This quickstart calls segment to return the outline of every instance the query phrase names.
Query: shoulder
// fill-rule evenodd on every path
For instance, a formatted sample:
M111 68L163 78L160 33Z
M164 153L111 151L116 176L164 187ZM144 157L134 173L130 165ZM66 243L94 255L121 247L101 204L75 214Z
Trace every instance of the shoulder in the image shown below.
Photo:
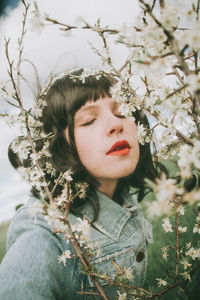
M61 250L64 248L65 244L62 238L58 235L53 234L51 226L47 223L44 217L41 213L35 214L34 212L36 205L40 203L40 201L32 197L29 202L25 205L18 209L10 225L8 230L7 243L7 248L10 248L15 241L20 238L24 235L33 235L38 241L38 247L42 243L43 246L45 242L48 244L52 242L56 243L58 248ZM43 239L39 239L39 235L43 237Z
M63 296L67 294L69 280L68 271L72 264L76 263L70 259L67 270L63 263L58 263L58 257L65 251L67 250L72 246L60 235L52 233L52 229L47 223L42 215L40 213L36 218L30 214L30 202L28 204L18 210L10 226L8 233L7 246L8 250L6 255L4 258L0 267L0 285L3 287L0 292L1 299L5 294L8 300L13 299L14 295L18 296L14 299L62 299Z

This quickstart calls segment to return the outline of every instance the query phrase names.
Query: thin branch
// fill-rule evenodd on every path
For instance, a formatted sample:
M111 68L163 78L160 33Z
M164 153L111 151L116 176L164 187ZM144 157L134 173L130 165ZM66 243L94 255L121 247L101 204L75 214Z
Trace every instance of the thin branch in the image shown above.
M35 148L33 139L32 138L30 130L28 124L28 113L25 117L26 123L27 137L29 142L31 146L32 153L36 156L37 156L37 152ZM43 172L42 167L41 167L39 162L37 158L35 161L35 163L40 174L42 184L43 183L46 183L46 180L44 174L43 176ZM53 197L50 191L49 190L48 186L45 184L44 189L48 198L51 204L53 201Z
M196 13L197 14L196 19L198 22L199 18L199 14L200 4L200 0L197 0L197 4Z
M128 58L119 70L120 73L127 67L130 62Z
M194 145L193 141L180 132L177 128L176 131L176 132L178 136L186 142L186 143L191 145L194 146Z
M198 74L197 70L198 68L198 52L196 51L195 50L193 55L194 57L195 70L195 74Z
M129 83L125 80L124 79L119 71L112 65L111 66L115 74L122 82L127 89L133 96L137 98L140 97L135 93L137 92L133 90ZM186 136L182 133L176 128L175 127L176 133L182 140L191 145L193 145L193 141ZM162 124L162 120L160 119L158 114L155 112L152 113L150 109L146 109L147 112L156 119L157 119L159 123L160 121L160 125L167 127L166 125Z
M165 100L168 99L176 94L180 92L188 86L188 84L185 84L179 88L174 90L172 93L168 94L166 98L165 99Z
M20 95L20 74L21 64L23 49L22 44L23 46L23 42L24 36L26 32L25 28L26 24L27 17L29 6L30 8L30 4L26 4L24 0L22 2L24 6L25 10L23 15L22 26L21 35L19 39L18 40L19 50L17 66L17 89L19 97Z
M180 234L178 228L178 214L177 212L175 217L176 219L176 223L175 227L176 229L176 262L175 271L176 277L178 277L179 271L179 238Z
M20 109L20 106L17 105L6 99L2 99L10 105L16 108Z
M148 3L144 3L146 2L142 0L139 0L144 6L147 9L143 11L147 12L150 16L151 16L154 21L159 27L163 29L163 31L167 37L167 42L169 42L173 40L174 38L170 31L166 29L163 25L155 16L152 12L151 7ZM163 3L164 3L164 0L161 0L163 1L159 1ZM162 5L161 3L159 4Z
M106 33L115 34L119 33L119 30L106 28L102 28L98 27L98 28L91 26L90 26L87 22L85 26L80 27L76 26L72 26L58 21L58 20L47 17L46 16L45 20L53 24L58 25L65 28L61 28L61 30L70 31L68 30L76 29L91 30L99 32L97 33L102 33L102 34Z
M184 79L179 73L176 67L174 65L172 68L174 73L172 74L175 74L178 79L183 86L184 83Z
M105 300L109 300L109 299L104 291L102 287L96 279L95 281L96 275L91 277L91 267L89 262L85 256L85 255L80 246L71 227L71 225L68 218L69 217L65 218L65 223L67 224L69 232L72 237L71 242L76 253L86 272L90 274L91 279L95 285L101 297Z
M10 60L9 53L9 45L10 39L6 40L5 38L5 52L8 63L9 68L8 72L9 76L11 79L11 81L15 95L15 97L18 102L21 109L22 114L23 116L23 112L22 108L23 106L21 101L20 94L17 87L16 83L14 79L13 70L13 64L14 62Z
M152 7L151 5L151 10L152 12L154 8L156 3L156 0L153 0Z
M59 182L62 177L62 173L60 173L57 179L56 180L56 181L51 191L51 195L53 196L56 188L58 186Z
M10 114L4 113L0 113L0 117L8 117L9 115Z
M83 295L87 295L100 296L99 293L92 292L80 291L79 291L75 293L78 293L76 294Z
M142 288L140 288L134 285L130 285L120 282L110 279L109 277L104 274L102 275L98 273L90 272L90 276L98 277L98 278L103 280L107 282L109 285L113 285L124 288L124 289L129 290L133 290L137 292L137 293L131 293L131 295L134 295L140 297L138 298L145 297L146 300L146 298L145 294L148 295L149 293L152 294L151 291L146 290ZM141 293L143 295L139 295L138 293Z
M167 43L172 45L173 49L173 52L177 59L182 69L185 74L186 75L190 74L190 71L188 66L185 61L183 56L180 55L181 51L179 49L179 44L178 42L170 31L166 29L163 25L156 17L152 12L149 4L144 2L144 0L139 0L144 6L146 9L146 11L151 17L154 21L163 31L167 37ZM162 1L164 4L164 0Z

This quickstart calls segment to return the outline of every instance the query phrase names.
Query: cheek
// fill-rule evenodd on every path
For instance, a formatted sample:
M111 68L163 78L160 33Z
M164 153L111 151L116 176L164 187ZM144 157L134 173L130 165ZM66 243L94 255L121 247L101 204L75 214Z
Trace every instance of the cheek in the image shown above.
M88 146L88 142L84 135L80 133L76 130L74 130L74 135L76 148L78 153L78 155L82 163L83 163L83 159L84 161L87 153L88 153L87 150ZM68 127L67 127L64 132L66 140L70 144L69 132Z
M131 138L133 142L138 144L137 132L137 128L135 122L131 121L128 121L127 119L127 124L128 134Z
M74 134L75 136L75 141L76 147L79 157L81 161L84 165L87 163L88 159L91 155L92 150L93 152L92 146L93 148L94 143L92 143L90 139L90 135L86 135L81 132L75 130Z

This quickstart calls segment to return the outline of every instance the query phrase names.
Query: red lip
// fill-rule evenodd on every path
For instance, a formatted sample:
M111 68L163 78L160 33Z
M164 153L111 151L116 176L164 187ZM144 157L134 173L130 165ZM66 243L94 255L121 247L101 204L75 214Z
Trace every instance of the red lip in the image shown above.
M127 155L130 151L130 146L128 142L129 141L123 140L121 141L119 141L113 144L113 145L110 149L106 154L109 155L117 155L122 156Z

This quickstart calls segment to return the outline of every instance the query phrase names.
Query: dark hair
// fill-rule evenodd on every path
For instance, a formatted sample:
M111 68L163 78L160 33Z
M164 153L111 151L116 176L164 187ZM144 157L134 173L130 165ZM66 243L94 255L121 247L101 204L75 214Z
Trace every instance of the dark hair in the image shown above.
M116 81L111 77L101 75L97 78L94 76L88 76L81 80L82 69L80 71L72 73L72 75L67 75L55 81L48 91L45 98L47 105L43 107L42 119L44 130L47 134L53 131L54 137L50 140L49 149L51 156L51 162L58 173L59 172L65 172L70 169L73 173L73 177L72 188L74 188L74 183L79 182L87 182L89 185L89 192L93 193L93 197L86 197L85 201L89 201L92 203L94 210L94 221L98 216L99 204L98 199L95 195L95 190L98 186L98 182L94 179L82 164L77 153L74 136L74 114L89 100L95 101L100 98L103 98L110 95L110 89ZM120 203L120 195L125 185L131 185L138 189L138 202L143 199L145 192L145 185L144 178L148 178L154 180L157 174L156 170L155 170L150 149L150 145L146 143L145 145L140 145L140 154L139 161L135 170L132 174L125 178L120 179L114 194L114 200ZM133 113L136 121L145 125L145 127L149 127L148 121L145 115L140 110ZM77 198L70 204L70 210L74 212L84 202ZM64 131L68 126L69 136L69 143L66 139ZM59 185L55 193L59 195L61 188ZM48 180L52 181L56 178L50 178L51 176L47 174ZM10 159L12 164L12 156L10 153Z

